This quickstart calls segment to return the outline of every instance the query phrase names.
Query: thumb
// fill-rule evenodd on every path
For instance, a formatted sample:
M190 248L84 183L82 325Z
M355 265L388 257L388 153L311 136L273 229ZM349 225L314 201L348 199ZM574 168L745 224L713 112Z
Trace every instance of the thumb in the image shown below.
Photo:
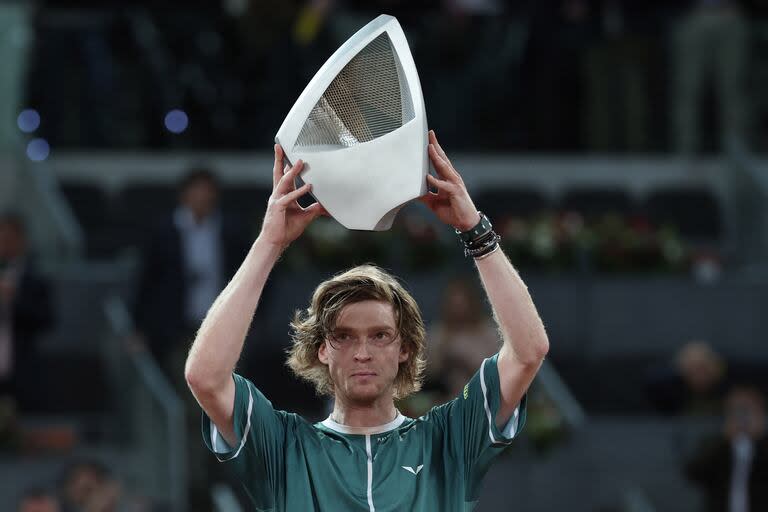
M429 195L431 194L428 191L428 193L424 195L417 198L417 200L426 205L430 208L433 202L433 197Z
M304 214L308 217L310 221L320 216L330 216L326 209L318 202L316 202L304 210Z

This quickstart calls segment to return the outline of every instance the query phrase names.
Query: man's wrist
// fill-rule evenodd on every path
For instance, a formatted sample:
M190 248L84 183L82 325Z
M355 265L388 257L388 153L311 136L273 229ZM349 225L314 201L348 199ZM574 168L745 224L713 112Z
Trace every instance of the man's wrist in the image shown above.
M259 235L256 239L252 245L254 249L262 251L268 254L274 256L276 260L283 253L287 247L277 243L271 241Z
M470 216L469 220L461 222L453 227L460 232L464 232L470 230L478 224L481 220L481 216L479 212L475 212L474 216Z

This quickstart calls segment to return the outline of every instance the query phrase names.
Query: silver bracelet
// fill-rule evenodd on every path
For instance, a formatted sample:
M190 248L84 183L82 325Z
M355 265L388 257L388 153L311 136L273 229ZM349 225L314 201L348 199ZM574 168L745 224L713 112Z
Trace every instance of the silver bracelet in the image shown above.
M497 245L490 251L486 253L474 258L475 261L479 261L486 258L500 249L500 246L497 242Z

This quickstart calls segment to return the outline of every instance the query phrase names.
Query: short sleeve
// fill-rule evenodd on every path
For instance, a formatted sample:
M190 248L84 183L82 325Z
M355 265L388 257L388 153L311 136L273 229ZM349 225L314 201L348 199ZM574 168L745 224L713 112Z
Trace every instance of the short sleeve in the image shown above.
M493 458L500 454L522 430L525 423L527 395L524 395L505 426L501 430L497 427L495 419L501 403L500 383L497 364L498 354L484 360L479 369L463 389L461 395L434 411L442 416L442 421L450 446L464 463L465 474L469 481L471 489L475 488L489 468Z
M280 411L276 411L269 400L248 380L237 374L232 374L235 383L234 424L236 437L238 441L235 446L229 446L208 416L203 412L202 432L205 445L216 457L219 461L231 465L259 507L268 508L272 506L278 475L281 474L282 453L285 437L285 415Z

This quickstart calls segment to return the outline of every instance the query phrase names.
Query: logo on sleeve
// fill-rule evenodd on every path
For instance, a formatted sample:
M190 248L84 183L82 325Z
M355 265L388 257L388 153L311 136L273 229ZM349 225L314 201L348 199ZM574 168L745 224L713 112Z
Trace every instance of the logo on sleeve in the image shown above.
M407 466L402 466L402 468L411 473L415 475L419 475L417 474L422 470L423 466L423 463L422 465L418 465L415 469L413 467Z
M463 393L463 398L466 400L468 398L469 390L469 383L467 383L464 388Z

